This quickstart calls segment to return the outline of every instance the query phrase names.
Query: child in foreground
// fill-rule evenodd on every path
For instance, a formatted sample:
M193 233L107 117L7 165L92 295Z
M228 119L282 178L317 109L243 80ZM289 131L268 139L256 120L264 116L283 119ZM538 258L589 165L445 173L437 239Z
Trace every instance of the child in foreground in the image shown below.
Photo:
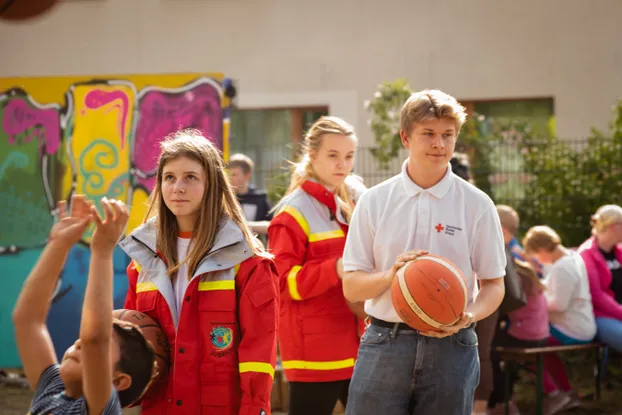
M103 198L101 204L106 216L102 219L94 206L81 195L73 195L70 212L67 216L65 201L58 202L59 220L51 230L48 242L41 256L25 282L13 312L16 341L26 377L35 393L28 415L98 414L111 415L121 414L121 409L139 398L150 382L154 361L154 351L134 324L113 319L112 283L113 275L113 252L128 220L128 208L119 201ZM91 259L82 313L79 339L68 349L59 364L46 324L54 287L70 250L79 241L92 221L96 227L91 244Z

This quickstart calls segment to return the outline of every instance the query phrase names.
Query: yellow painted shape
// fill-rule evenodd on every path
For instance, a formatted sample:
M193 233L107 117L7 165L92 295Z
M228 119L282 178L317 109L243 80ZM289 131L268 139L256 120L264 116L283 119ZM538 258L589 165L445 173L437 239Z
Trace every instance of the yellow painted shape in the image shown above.
M125 234L128 235L139 226L142 224L146 214L148 206L148 200L149 196L146 191L139 187L133 190L131 198L130 210L130 214L128 222L126 229Z
M221 73L181 73L179 74L159 74L137 75L107 75L85 76L39 77L24 77L0 78L0 93L12 88L20 88L25 90L32 97L41 103L57 103L63 105L65 104L65 93L69 91L70 86L79 83L90 82L94 80L102 80L103 82L111 80L118 81L126 81L132 84L139 91L147 86L155 86L163 88L179 88L201 77L209 77L221 83L225 76Z
M229 144L230 124L230 120L226 117L223 122L223 160L228 161L230 154L229 155L230 148Z
M130 166L131 134L132 117L135 104L135 91L131 85L118 85L95 84L78 86L72 89L73 100L72 127L68 143L75 171L67 170L66 174L76 174L75 188L77 193L83 194L98 205L103 196L120 200L126 203L130 184L129 170ZM90 242L93 227L83 238L86 243Z

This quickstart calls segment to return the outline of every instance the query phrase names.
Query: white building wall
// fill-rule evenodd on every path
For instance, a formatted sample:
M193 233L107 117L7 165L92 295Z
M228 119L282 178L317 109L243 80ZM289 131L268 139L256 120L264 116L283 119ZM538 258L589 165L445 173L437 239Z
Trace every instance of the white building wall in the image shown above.
M327 104L333 114L346 118L356 126L363 145L373 143L362 102L371 97L378 83L406 76L414 88L437 87L462 99L482 99L554 97L558 136L571 138L585 136L592 125L605 128L610 118L610 108L622 94L622 1L600 0L596 4L582 0L445 0L437 2L418 0L151 0L72 0L64 2L42 19L23 25L0 23L0 76L93 75L192 72L222 72L238 81L240 108Z

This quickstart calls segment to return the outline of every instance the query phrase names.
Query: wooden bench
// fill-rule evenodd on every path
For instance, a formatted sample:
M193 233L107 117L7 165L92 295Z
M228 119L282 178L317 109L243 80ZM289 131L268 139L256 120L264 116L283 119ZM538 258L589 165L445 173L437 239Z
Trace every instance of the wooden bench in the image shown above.
M601 343L593 342L595 343L561 346L550 346L531 348L495 347L495 349L500 355L501 359L505 364L505 414L509 415L509 397L510 375L514 366L524 369L536 374L537 379L536 384L536 415L543 415L543 360L545 355L553 353L563 353L571 351L593 349L598 349L596 356L595 383L595 390L594 399L599 401L600 397L601 375L602 369L601 364L603 356L605 352L606 346ZM532 369L535 361L536 370Z

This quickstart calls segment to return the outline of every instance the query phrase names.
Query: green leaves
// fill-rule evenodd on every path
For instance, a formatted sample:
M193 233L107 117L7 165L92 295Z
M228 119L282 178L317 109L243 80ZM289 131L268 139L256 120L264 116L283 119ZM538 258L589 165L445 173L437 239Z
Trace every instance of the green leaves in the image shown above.
M573 141L551 138L540 140L529 139L522 142L524 169L531 179L527 184L526 195L520 204L518 210L525 227L542 224L551 225L560 235L565 245L576 246L590 235L589 228L590 216L601 206L609 203L622 204L622 100L613 110L614 118L610 125L610 131L606 133L593 129L591 136L587 140Z
M374 95L373 99L364 103L366 110L372 115L369 124L376 141L376 148L369 149L378 162L381 169L386 170L390 161L397 157L402 146L400 138L400 112L403 105L413 92L405 79L402 78L395 81L384 83L378 86L378 90Z

